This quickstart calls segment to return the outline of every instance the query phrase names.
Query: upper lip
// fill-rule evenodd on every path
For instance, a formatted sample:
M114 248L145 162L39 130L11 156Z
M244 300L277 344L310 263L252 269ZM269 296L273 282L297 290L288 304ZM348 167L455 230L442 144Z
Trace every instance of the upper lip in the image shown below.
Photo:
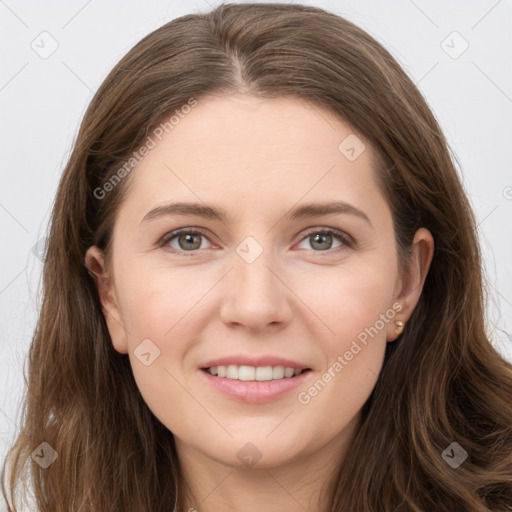
M201 365L200 368L203 369L219 366L226 366L231 365L242 366L240 365L257 367L272 366L278 366L289 367L298 370L310 369L309 366L289 359L268 355L258 356L234 355L210 360Z

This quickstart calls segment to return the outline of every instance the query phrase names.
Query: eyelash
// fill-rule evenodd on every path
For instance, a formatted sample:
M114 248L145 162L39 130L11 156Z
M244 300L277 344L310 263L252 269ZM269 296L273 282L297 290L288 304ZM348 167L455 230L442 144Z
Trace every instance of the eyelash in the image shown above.
M323 253L330 254L349 248L354 248L356 244L352 237L341 231L333 228L322 228L309 231L300 241L301 242L314 234L331 235L336 239L342 243L342 246L332 249L328 249L323 251L310 249L314 252L322 254ZM158 244L159 247L167 246L168 243L179 235L188 234L199 234L208 239L207 233L200 228L185 228L179 230L173 231L164 235ZM166 249L173 254L189 256L194 256L202 249L197 249L190 251L183 251L173 248L167 247Z

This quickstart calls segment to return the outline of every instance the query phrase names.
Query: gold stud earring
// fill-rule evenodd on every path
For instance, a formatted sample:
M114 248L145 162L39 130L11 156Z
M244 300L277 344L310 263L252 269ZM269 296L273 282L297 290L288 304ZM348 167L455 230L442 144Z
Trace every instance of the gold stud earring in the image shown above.
M398 334L400 334L404 326L404 322L400 320L396 320L395 323L397 327L396 332Z

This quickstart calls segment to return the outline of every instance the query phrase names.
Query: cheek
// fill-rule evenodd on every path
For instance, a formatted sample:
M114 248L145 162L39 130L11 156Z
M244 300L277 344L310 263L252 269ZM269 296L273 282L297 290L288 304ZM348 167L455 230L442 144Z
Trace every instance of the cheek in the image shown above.
M125 275L130 277L127 279L123 278L122 284L118 287L120 291L119 299L123 317L129 336L131 344L137 343L138 338L153 338L161 341L165 336L169 336L191 308L198 302L201 296L200 294L204 287L192 274L181 269L173 269L132 264L131 266L125 265Z
M333 438L345 430L350 423L354 420L369 397L376 384L384 356L385 343L380 340L374 339L365 346L358 341L342 344L337 351L333 351L333 355L328 364L304 388L299 390L297 395L298 413L297 417L301 419L301 423L309 425L309 434L312 438L327 441ZM314 421L321 417L322 421Z
M141 393L149 408L171 429L176 421L181 424L190 415L189 420L201 415L200 406L194 411L194 402L184 388L183 384L188 376L184 372L184 363L188 364L187 355L198 336L199 331L198 322L203 310L203 303L202 299L215 282L215 276L197 270L154 267L134 264L129 267L119 264L117 269L122 269L128 278L119 283L119 299L128 338L129 355L134 377Z
M373 265L363 268L342 268L334 278L332 274L324 280L317 276L315 290L306 287L304 282L301 287L305 295L301 297L329 328L326 335L317 338L317 345L324 356L324 366L318 371L315 379L306 386L299 390L297 398L298 402L309 417L330 417L331 435L338 431L354 417L364 404L374 387L381 369L385 351L387 330L394 320L396 314L392 306L395 274L390 266L385 273ZM318 436L325 436L325 425L318 424Z
M395 285L396 273L394 262L390 261L387 266L382 261L379 265L373 262L364 263L356 262L338 267L325 268L318 268L306 273L297 273L288 277L293 284L294 291L306 307L303 311L308 310L316 315L316 323L325 327L322 331L322 338L328 340L330 347L339 346L340 350L348 339L355 339L359 333L374 325L381 315L391 308Z

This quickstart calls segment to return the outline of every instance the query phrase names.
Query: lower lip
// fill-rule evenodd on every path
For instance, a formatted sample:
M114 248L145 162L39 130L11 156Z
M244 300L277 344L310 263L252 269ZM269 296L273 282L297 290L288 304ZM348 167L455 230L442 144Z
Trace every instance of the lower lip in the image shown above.
M243 381L221 377L216 377L204 370L200 370L200 373L204 375L208 381L213 387L231 397L249 403L265 403L276 399L296 388L304 381L311 372L311 370L302 373L294 377L280 379L268 381Z

